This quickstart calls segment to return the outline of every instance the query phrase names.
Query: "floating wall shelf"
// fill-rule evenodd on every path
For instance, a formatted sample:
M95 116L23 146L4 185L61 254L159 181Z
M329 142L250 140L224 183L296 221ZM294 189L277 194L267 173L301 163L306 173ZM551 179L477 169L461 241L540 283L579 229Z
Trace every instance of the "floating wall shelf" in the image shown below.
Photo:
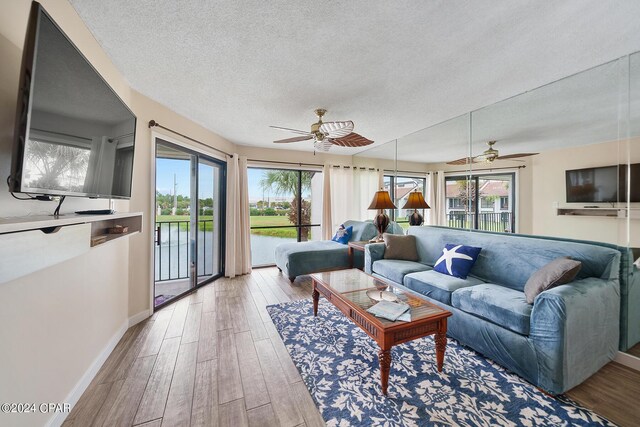
M88 251L93 247L106 242L142 231L142 213L117 213L110 215L84 215L70 214L57 217L49 216L32 216L4 219L0 220L0 284L76 257ZM108 229L117 225L128 227L127 232L119 234L109 234Z
M640 208L636 208L634 207L630 209L624 208L596 208L574 207L561 207L556 210L558 216L578 216L601 217L621 218L626 219L628 215L632 219L640 219Z

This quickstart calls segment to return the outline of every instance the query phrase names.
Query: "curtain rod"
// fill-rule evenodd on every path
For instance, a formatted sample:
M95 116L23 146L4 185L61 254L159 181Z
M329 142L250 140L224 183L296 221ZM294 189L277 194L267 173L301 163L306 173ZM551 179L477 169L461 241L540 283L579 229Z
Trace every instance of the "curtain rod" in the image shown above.
M526 165L521 165L519 166L507 167L489 168L465 170L461 170L451 171L446 170L443 172L448 173L453 173L472 172L470 173L481 171L492 171L496 170L513 169L517 169L526 168Z
M296 162L290 162L269 160L257 159L247 159L248 162L252 162L265 163L291 165L306 166L321 167L325 166L323 164L319 164ZM348 165L330 165L334 168L356 169L365 170L378 170L380 169Z
M167 131L171 132L184 138L191 141L218 152L233 158L233 155L204 143L188 136L174 130L161 125L154 120L150 120L148 124L148 128L158 127Z
M416 171L398 170L394 170L384 169L384 172L401 173L406 173L419 175L424 174L429 174L432 172L428 171Z

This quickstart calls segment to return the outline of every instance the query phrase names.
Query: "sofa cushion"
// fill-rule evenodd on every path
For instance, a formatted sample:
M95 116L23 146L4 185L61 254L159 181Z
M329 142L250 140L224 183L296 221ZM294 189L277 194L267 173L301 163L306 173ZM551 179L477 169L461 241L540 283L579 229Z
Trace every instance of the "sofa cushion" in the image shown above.
M493 284L482 284L455 290L451 296L452 306L523 335L529 334L532 305L527 303L523 292Z
M402 285L405 274L431 269L431 267L417 262L403 260L383 259L374 262L372 266L372 271L377 274L393 281Z
M325 270L346 268L350 265L347 246L336 242L327 240L328 241L289 242L278 245L275 250L275 257L276 265L290 277L294 277L302 275Z
M352 226L353 230L350 241L363 241L372 239L377 236L377 230L373 223L368 221L364 221L346 220L343 225L346 227Z
M527 302L531 304L534 302L536 296L542 292L553 287L568 283L574 280L580 269L582 264L580 261L573 260L568 257L562 257L554 260L544 266L532 274L525 285L524 290Z
M440 273L434 270L425 271L407 274L404 278L404 286L414 291L446 304L451 305L451 293L459 289L484 283L479 279L469 276L465 279L458 278Z
M396 235L387 233L383 233L383 237L385 245L384 259L391 259L413 261L417 261L418 259L415 236Z

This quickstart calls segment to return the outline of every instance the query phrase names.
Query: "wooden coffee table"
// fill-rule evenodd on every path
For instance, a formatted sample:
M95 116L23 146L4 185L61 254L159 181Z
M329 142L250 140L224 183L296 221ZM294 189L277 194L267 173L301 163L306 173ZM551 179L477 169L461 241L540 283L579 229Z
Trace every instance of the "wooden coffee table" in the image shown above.
M437 371L442 371L446 346L447 319L452 313L413 294L364 273L357 269L350 269L317 273L312 274L314 315L317 316L319 298L321 294L373 339L377 342L380 348L378 355L381 373L381 383L382 391L386 396L391 362L391 350L392 346L430 335L435 335ZM368 297L366 293L369 289L387 290L395 293L399 299L410 305L411 322L398 321L394 322L373 316L365 310L378 302Z

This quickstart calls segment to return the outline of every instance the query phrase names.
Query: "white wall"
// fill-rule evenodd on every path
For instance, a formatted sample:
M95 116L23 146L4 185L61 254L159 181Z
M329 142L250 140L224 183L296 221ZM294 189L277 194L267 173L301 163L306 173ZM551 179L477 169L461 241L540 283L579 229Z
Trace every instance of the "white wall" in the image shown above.
M585 204L566 204L565 185L565 170L621 164L627 164L626 142L608 142L594 145L547 151L532 157L531 177L532 195L532 233L538 235L546 235L598 241L635 247L640 247L640 220L629 220L631 241L627 243L627 220L605 217L594 217L560 216L556 215L555 205L581 207ZM640 150L634 150L630 159L632 163L640 163ZM610 204L599 204L603 207L610 207ZM638 140L631 143L638 144Z
M100 246L79 257L10 282L0 284L0 301L4 302L0 315L0 402L67 402L71 393L93 363L127 326L129 317L150 310L150 228L147 222L143 233ZM117 201L115 206L118 211L143 211L146 220L151 218L150 204L151 190L151 133L146 124L152 119L227 151L234 151L234 145L131 89L66 0L40 0L43 6L138 117L132 196L131 201ZM0 129L0 176L3 180L9 175L20 64L30 2L23 0L3 0L0 4ZM3 181L0 185L0 217L9 217L52 213L56 204L52 202L18 201L12 198ZM37 414L16 416L0 414L0 425L23 426L39 426L46 423L52 414ZM102 209L110 207L108 201L69 197L62 206L62 214L81 209Z

